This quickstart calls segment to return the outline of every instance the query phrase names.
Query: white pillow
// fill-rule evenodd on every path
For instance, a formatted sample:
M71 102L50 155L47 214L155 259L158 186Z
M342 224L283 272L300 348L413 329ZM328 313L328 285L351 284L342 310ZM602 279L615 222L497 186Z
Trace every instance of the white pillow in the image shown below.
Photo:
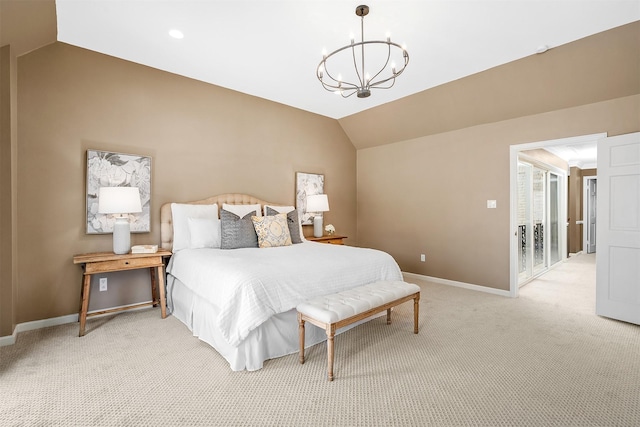
M222 207L223 209L236 215L241 218L245 217L249 213L255 213L256 216L261 216L260 204L246 204L236 205L228 204L224 203Z
M280 213L288 213L291 211L295 209L295 207L293 206L280 206L264 205L264 214L266 217L267 207L269 207L275 210ZM298 212L298 218L299 232L300 238L302 242L306 241L305 237L304 237L300 216L300 212Z
M190 248L194 249L203 248L221 248L221 222L219 219L211 218L188 218L188 222L190 238Z
M199 218L218 219L218 208L217 204L206 205L190 204L185 204L171 203L173 230L173 239L172 250L175 252L190 247L190 236L188 218Z

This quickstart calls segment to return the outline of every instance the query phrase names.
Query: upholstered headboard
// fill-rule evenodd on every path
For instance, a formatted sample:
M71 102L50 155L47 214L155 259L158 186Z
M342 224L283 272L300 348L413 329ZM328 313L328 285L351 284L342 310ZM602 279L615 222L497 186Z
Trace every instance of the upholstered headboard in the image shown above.
M237 205L247 204L274 205L280 205L280 204L265 201L246 194L232 193L214 196L201 200L189 202L181 202L179 203L196 204L218 204L218 209L222 208L223 203ZM170 250L172 249L173 237L173 229L171 203L166 203L161 206L160 216L161 226L161 245L163 249Z

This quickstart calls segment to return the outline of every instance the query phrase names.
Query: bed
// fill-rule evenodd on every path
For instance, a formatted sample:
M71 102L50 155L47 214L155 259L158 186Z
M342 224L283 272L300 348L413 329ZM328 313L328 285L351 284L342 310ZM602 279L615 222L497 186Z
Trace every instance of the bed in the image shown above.
M197 201L184 203L167 203L161 207L161 232L162 248L174 251L167 266L167 307L170 313L186 325L193 335L210 345L225 358L233 371L261 369L265 360L298 352L298 327L295 307L306 299L338 292L379 280L402 280L401 272L395 260L385 252L371 249L311 242L304 239L297 213L293 207L269 202L245 194L225 194ZM236 235L229 237L229 229L247 227L247 219L252 217L257 231L259 246L266 242L257 225L267 221L271 224L285 224L291 241L270 247L234 247ZM305 338L308 347L327 339L325 332L319 328L307 328ZM229 220L231 210L235 212L233 220ZM246 236L246 230L238 232Z

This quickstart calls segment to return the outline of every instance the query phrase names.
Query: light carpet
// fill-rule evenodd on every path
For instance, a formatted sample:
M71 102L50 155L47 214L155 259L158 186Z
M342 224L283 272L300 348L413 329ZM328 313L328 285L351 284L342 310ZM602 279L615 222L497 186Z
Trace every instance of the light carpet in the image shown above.
M90 320L87 335L79 339L77 323L21 333L14 346L0 347L0 425L5 426L323 426L640 426L640 327L595 316L595 264L593 255L579 255L521 289L519 298L513 299L422 281L420 334L413 335L411 301L393 311L393 323L387 326L383 316L336 337L335 381L326 381L326 347L324 343L307 350L307 362L300 366L297 353L266 362L263 369L253 372L233 372L213 349L190 334L186 327L173 317L161 319L157 308Z

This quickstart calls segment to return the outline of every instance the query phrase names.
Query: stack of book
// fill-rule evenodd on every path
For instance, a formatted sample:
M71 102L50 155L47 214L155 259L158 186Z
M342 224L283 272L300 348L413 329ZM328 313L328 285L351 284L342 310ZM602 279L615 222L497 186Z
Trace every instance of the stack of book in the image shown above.
M158 249L158 245L136 245L131 247L131 254L148 253L156 253Z

